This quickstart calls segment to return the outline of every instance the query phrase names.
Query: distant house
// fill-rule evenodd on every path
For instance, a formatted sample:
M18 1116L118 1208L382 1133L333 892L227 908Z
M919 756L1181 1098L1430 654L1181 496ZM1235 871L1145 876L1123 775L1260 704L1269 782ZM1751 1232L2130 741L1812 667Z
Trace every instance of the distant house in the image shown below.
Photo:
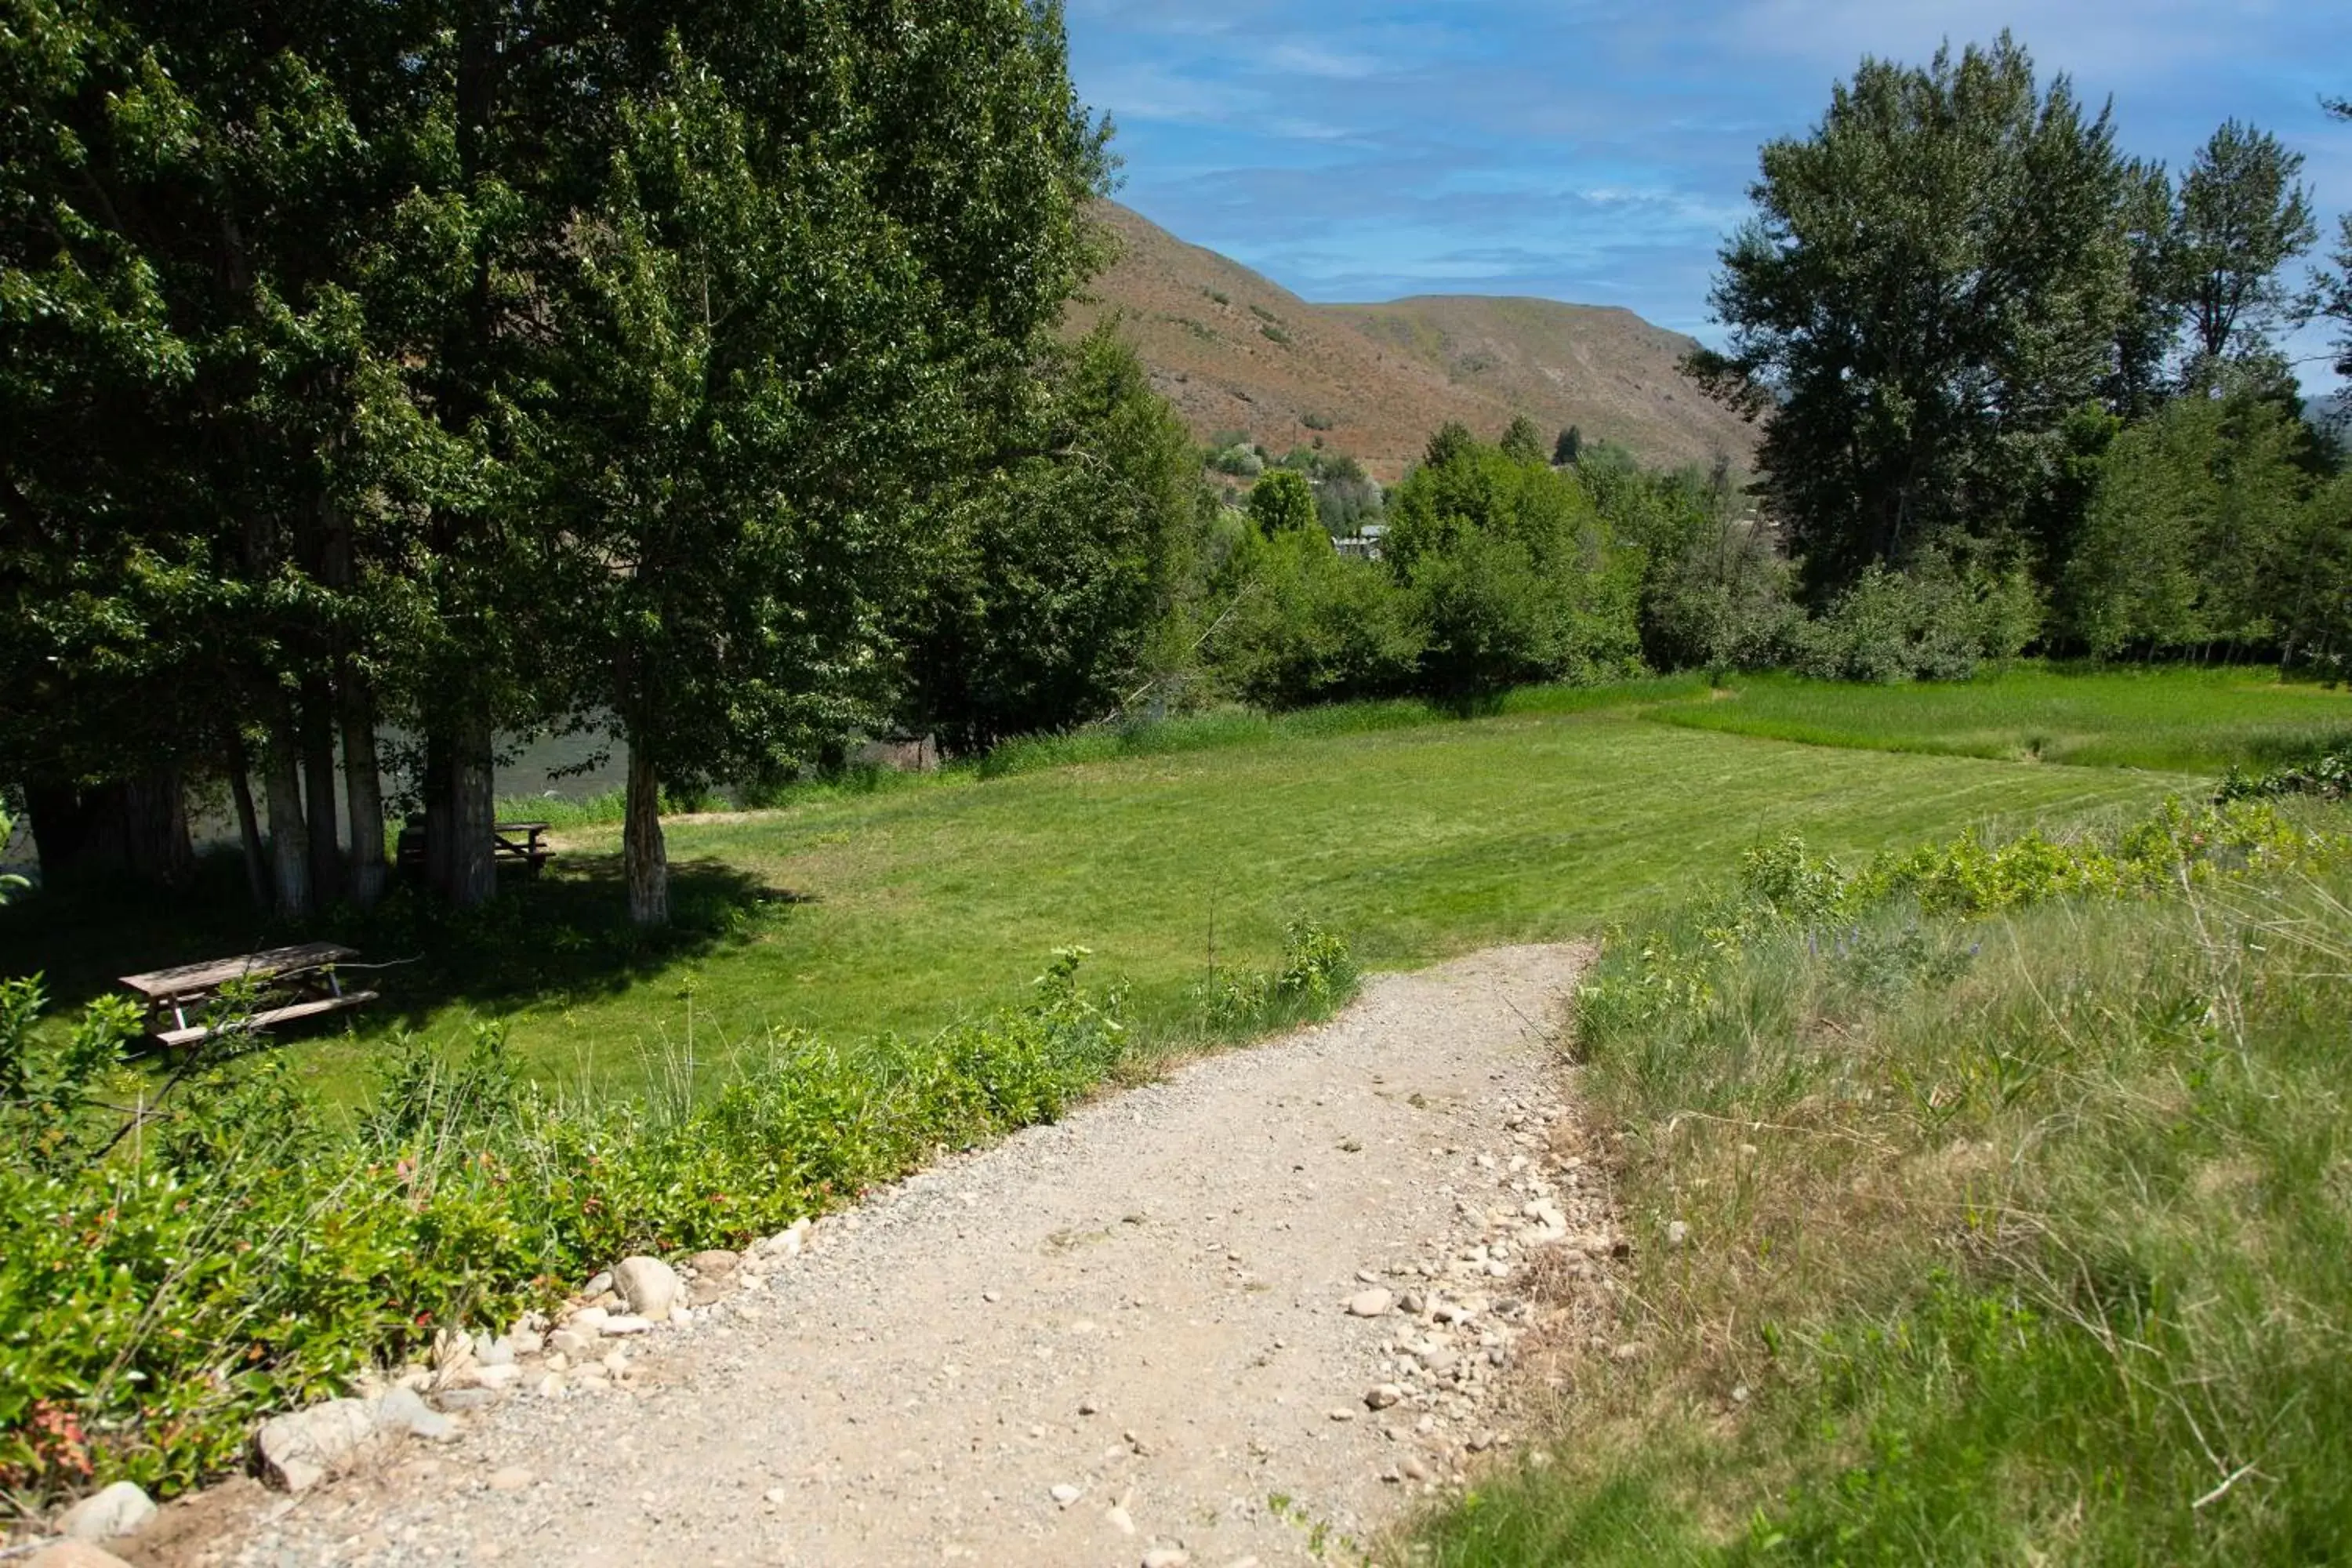
M1381 557L1381 540L1386 531L1384 524L1368 524L1357 535L1335 538L1334 545L1339 554L1367 561L1379 561Z

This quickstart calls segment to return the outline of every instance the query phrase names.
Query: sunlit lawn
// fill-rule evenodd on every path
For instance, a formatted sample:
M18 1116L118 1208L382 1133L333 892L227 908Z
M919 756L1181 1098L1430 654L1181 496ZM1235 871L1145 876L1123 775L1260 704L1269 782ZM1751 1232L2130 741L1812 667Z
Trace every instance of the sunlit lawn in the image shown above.
M1655 716L1675 724L1839 747L1864 747L2069 763L2219 773L2233 763L2261 763L2298 758L2316 748L2352 742L2352 693L2344 689L2282 680L2269 668L2117 670L2080 673L2028 666L1968 682L1874 686L1826 683L1780 674L1738 678L1726 701L1656 709Z
M2120 746L2206 761L2268 735L2265 703L2307 728L2352 706L2339 693L2279 691L2241 676L2078 679L2033 671L2012 689L1822 689L1774 680L1743 682L1738 698L1711 701L1693 685L1636 687L1617 708L1404 723L1394 713L1252 729L1242 739L981 778L969 773L874 793L816 792L772 813L672 821L668 836L687 930L668 944L643 945L620 928L616 828L583 819L561 829L557 866L461 930L430 911L348 930L371 961L416 961L368 976L386 995L340 1035L296 1044L291 1059L332 1082L351 1084L399 1027L444 1037L477 1018L504 1017L525 1058L542 1073L629 1080L692 1049L706 1069L731 1043L770 1027L808 1027L839 1038L927 1030L1019 994L1056 946L1087 945L1096 983L1129 982L1139 1036L1170 1033L1210 966L1270 964L1287 921L1310 918L1345 934L1369 966L1409 966L1492 942L1571 938L1722 868L1742 847L1791 829L1839 855L1859 856L1979 822L2071 821L2209 788L2206 777L2009 760L2000 739L2023 713L2072 713L2072 756ZM225 876L208 909L24 907L0 927L9 971L47 966L61 1000L78 1000L129 969L239 950L262 939ZM1870 744L1937 743L1996 753L1983 758L1808 744L1691 728L1803 711Z

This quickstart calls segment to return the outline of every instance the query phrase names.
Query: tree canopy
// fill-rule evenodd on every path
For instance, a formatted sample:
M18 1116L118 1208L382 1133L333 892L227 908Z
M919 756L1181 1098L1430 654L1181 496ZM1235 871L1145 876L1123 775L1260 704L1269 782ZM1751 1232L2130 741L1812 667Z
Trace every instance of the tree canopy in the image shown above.
M1867 59L1810 136L1767 144L1752 195L1758 212L1726 247L1712 303L1731 333L1728 353L1699 354L1692 367L1721 395L1766 421L1758 466L1816 595L1832 593L1874 563L1900 563L1924 551L2013 531L2025 524L2057 459L2067 414L2099 393L2130 300L2130 246L2123 213L2127 176L2106 112L2087 112L2063 76L2042 87L2026 51L2005 35L1992 47L1940 51L1926 68Z

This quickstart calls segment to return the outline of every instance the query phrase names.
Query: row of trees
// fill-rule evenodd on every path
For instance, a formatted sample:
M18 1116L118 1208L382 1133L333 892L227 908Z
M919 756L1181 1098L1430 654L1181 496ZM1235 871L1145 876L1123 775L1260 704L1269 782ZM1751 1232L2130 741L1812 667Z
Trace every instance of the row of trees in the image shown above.
M2278 348L2283 328L2329 312L2347 326L2342 353L2352 366L2352 222L2333 270L2298 289L2289 273L2319 237L2299 157L2271 134L2231 121L2178 174L2120 153L2109 111L2089 112L2063 77L2042 86L2027 53L2006 36L1990 47L1942 52L1925 68L1866 60L1812 133L1764 147L1753 218L1726 247L1713 302L1731 342L1690 365L1715 392L1761 422L1760 493L1800 567L1802 596L1825 610L1874 573L2024 572L2053 611L2058 638L2099 653L2173 653L2228 643L2310 658L2350 650L2339 592L2344 510L2332 443L2306 428L2295 377Z
M386 776L425 816L430 882L459 905L489 895L494 735L532 727L598 728L628 752L628 898L639 921L666 918L661 790L801 765L895 716L978 742L1104 700L1160 621L1194 498L1190 445L1115 338L1057 342L1062 307L1106 257L1086 209L1108 186L1108 130L1077 102L1052 0L735 0L678 10L595 0L400 0L369 7L299 3L250 14L146 0L0 0L0 778L27 806L48 869L102 859L169 882L186 871L185 784L226 780L260 896L288 918L383 891Z

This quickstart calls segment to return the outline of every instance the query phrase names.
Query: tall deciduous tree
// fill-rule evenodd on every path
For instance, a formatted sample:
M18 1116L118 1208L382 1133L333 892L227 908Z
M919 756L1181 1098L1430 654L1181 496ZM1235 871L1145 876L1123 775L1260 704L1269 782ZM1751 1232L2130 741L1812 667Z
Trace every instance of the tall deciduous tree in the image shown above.
M1106 717L1141 685L1195 558L1201 527L1197 452L1180 417L1151 388L1146 370L1109 321L1073 346L1055 346L1039 363L1034 406L1003 433L1010 445L929 515L929 538L915 542L926 572L907 637L908 686L899 714L917 731L939 734L950 751L971 752L1013 734L1055 730Z
M1545 461L1545 456L1539 431L1532 420L1524 415L1514 416L1500 439L1499 446L1502 451L1516 461L1532 463Z
M2114 368L2116 335L2131 300L2126 174L2105 111L2087 113L2064 77L2041 87L2027 52L2005 35L1991 47L1940 52L1926 69L1866 60L1810 136L1769 143L1751 195L1758 212L1725 249L1712 305L1731 331L1728 353L1696 355L1691 368L1722 395L1765 423L1758 466L1815 597L1825 598L1869 566L2018 527L2048 481L2069 411L2096 396Z
M1323 535L1318 521L1314 489L1307 477L1288 468L1276 468L1264 475L1251 491L1248 506L1249 518L1261 533L1269 535L1294 531Z
M625 858L633 918L657 924L668 915L659 793L739 769L804 761L883 714L895 672L893 639L927 544L920 526L946 486L983 458L1031 395L1028 374L1063 307L1099 255L1082 215L1104 184L1103 133L1077 105L1066 69L1058 11L1013 0L929 4L884 28L848 0L751 0L637 46L661 61L650 76L617 80L617 151L563 235L574 266L558 303L559 343L534 416L548 440L530 467L562 521L567 593L579 606L578 699L610 716L630 753Z
M2219 128L2198 153L2181 180L2171 247L2180 301L2192 334L2192 379L2210 375L2203 367L2266 352L2289 303L2281 271L2310 248L2318 235L2306 192L2299 178L2305 157L2284 147L2276 137L2232 119Z

